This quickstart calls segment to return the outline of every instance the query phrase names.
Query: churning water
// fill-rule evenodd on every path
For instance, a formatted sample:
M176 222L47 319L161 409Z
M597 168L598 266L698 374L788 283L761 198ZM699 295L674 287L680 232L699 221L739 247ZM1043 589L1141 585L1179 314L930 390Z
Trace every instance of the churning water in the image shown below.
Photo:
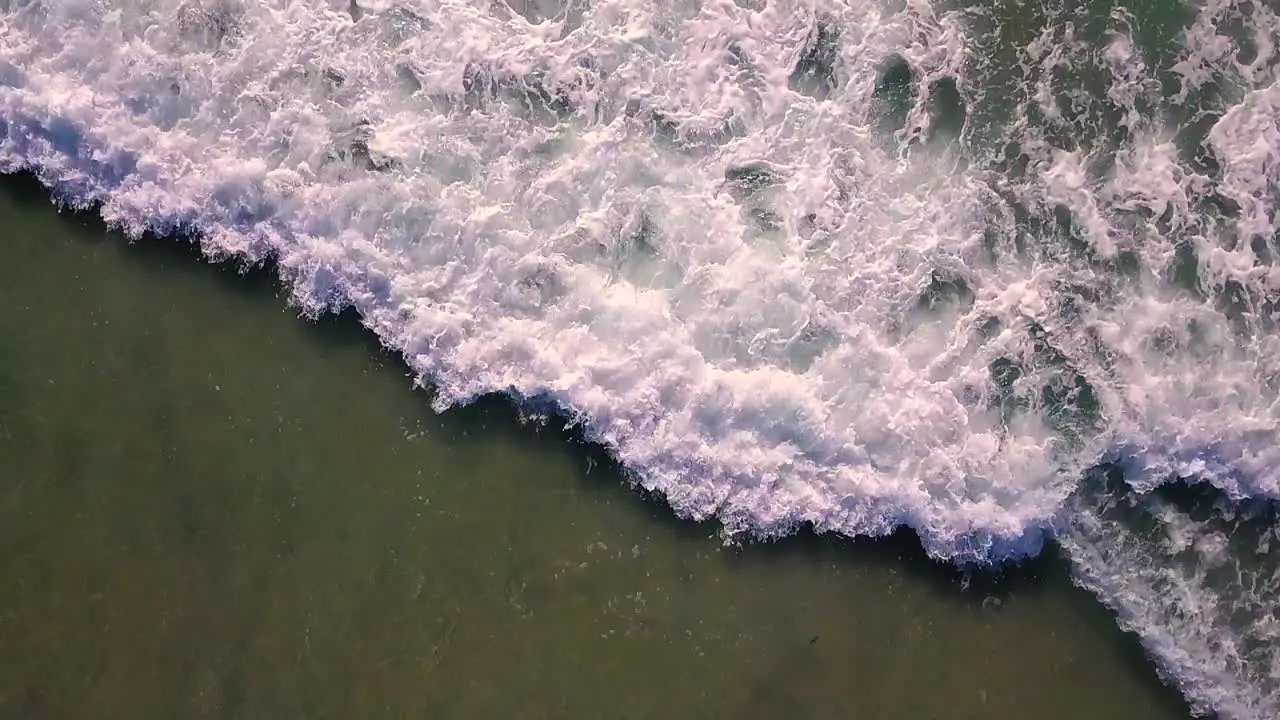
M780 536L804 526L851 535L882 535L906 524L937 559L984 564L1036 554L1047 539L1064 547L1080 584L1098 594L1200 712L1247 719L1280 713L1280 523L1280 106L1280 18L1272 0L1133 1L850 0L0 0L0 170L35 172L64 203L91 205L128 232L197 233L211 256L274 262L309 315L350 306L433 387L440 408L499 391L523 398L531 412L568 413L681 516L720 519L728 535ZM1199 482L1211 491L1169 490Z

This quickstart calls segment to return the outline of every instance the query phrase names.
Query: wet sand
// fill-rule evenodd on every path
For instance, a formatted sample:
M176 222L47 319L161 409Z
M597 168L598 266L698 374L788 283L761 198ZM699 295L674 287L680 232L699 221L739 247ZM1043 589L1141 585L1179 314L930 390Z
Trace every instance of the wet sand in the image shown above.
M559 424L522 425L510 403L496 398L437 416L396 357L385 353L351 314L312 323L298 319L270 274L207 265L186 242L150 239L131 245L89 214L55 213L44 190L30 177L5 177L0 189L0 607L0 718L454 718L1183 718L1189 713L1176 693L1161 684L1138 646L1089 595L1071 586L1063 561L1052 556L964 585L954 569L927 561L910 534L873 542L802 536L767 545L724 548L714 527L675 520L663 503L641 497L602 453Z

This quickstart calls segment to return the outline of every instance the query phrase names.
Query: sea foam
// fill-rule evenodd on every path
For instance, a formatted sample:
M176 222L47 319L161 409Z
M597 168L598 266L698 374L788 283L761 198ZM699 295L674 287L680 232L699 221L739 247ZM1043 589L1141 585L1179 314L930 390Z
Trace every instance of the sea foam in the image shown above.
M714 0L478 1L19 0L6 3L0 42L0 169L34 171L65 203L90 206L130 234L194 232L210 256L274 263L308 315L350 307L433 388L441 409L498 391L570 416L682 517L720 520L729 535L780 536L804 526L858 536L911 527L935 558L984 564L1036 554L1048 537L1060 540L1083 583L1111 605L1200 709L1254 717L1278 705L1275 637L1206 616L1206 632L1219 639L1271 638L1237 665L1210 671L1215 646L1169 636L1178 608L1134 601L1167 549L1128 538L1087 479L1103 464L1124 469L1126 487L1145 493L1171 480L1203 480L1233 500L1280 500L1280 351L1276 222L1280 190L1276 15L1262 5L1215 2L1198 9L1170 44L1148 44L1147 18L1116 9L1104 35L1087 37L1077 11L1046 6L1009 19L999 7L928 3ZM1194 569L1179 580L1217 599L1242 595ZM1229 544L1205 539L1219 567L1234 562Z

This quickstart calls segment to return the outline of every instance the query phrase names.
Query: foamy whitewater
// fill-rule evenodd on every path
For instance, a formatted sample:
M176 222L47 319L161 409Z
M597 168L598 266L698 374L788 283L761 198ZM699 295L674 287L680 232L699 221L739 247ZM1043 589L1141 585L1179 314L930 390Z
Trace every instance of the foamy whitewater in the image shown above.
M684 518L719 518L729 535L779 536L805 526L852 535L882 535L907 525L936 558L982 564L1035 554L1051 538L1070 556L1078 581L1105 601L1200 713L1254 719L1280 714L1280 568L1269 543L1280 543L1273 503L1280 501L1280 49L1276 11L1257 1L1124 6L860 0L262 0L0 0L0 170L36 172L63 203L92 206L128 232L196 233L212 257L275 262L308 315L350 306L434 388L440 409L497 391L570 415ZM1157 489L1182 480L1207 482L1218 490L1202 507L1186 508Z

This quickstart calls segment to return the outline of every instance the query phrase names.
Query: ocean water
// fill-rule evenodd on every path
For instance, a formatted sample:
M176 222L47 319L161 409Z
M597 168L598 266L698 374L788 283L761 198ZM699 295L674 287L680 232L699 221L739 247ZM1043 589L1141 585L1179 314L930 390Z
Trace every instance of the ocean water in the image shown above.
M0 39L0 170L35 172L63 203L95 209L126 233L197 234L211 257L274 263L306 315L349 308L425 382L439 410L502 392L521 400L529 416L565 415L682 518L719 521L726 542L779 537L803 528L858 537L910 529L936 560L987 565L1036 555L1051 541L1069 558L1076 582L1108 605L1197 712L1233 719L1280 713L1280 566L1270 549L1280 538L1280 306L1280 92L1277 9L1263 2L922 2L467 1L7 0Z
M131 246L89 213L56 213L45 189L27 175L0 181L0 501L0 718L585 718L920 718L1173 720L1188 717L1186 702L1159 680L1139 645L1088 592L1073 586L1065 560L1053 550L992 577L928 560L910 530L877 541L804 533L771 543L724 546L714 525L677 520L664 503L634 492L606 453L557 421L524 424L508 399L496 395L438 415L413 387L399 357L385 351L351 312L306 324L281 301L270 270L240 275L232 264L205 265L191 244L152 237Z

